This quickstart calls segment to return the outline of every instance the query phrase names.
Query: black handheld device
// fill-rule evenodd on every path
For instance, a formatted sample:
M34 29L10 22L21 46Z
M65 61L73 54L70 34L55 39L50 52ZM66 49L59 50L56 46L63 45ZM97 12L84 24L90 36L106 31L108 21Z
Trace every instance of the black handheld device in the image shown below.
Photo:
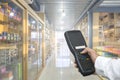
M89 75L94 73L95 71L94 65L89 55L87 54L89 53L83 54L81 54L81 51L84 50L85 47L87 47L86 43L82 34L81 31L77 30L74 30L70 31L66 31L64 35L65 35L65 38L67 42L68 46L70 50L74 56L76 62L79 70L82 75L85 76Z

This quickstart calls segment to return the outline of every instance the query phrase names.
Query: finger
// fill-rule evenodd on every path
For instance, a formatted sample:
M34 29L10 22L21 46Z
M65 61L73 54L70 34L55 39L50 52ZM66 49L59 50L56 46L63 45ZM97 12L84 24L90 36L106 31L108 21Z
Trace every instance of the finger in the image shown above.
M78 68L77 64L78 63L74 62L74 66L77 68Z
M88 52L86 47L81 53L83 54Z
M77 68L78 68L77 64L73 65Z
M79 72L80 72L78 66L76 62L74 62L74 65L78 71Z

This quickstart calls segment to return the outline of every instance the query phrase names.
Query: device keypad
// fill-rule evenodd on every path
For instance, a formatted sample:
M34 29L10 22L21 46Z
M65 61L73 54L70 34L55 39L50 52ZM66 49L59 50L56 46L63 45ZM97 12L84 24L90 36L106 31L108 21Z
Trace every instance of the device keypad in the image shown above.
M87 70L91 70L91 69L93 66L93 64L92 64L90 59L88 55L87 57L87 54L79 54L78 57L80 61L81 65L85 66L82 68L87 71Z

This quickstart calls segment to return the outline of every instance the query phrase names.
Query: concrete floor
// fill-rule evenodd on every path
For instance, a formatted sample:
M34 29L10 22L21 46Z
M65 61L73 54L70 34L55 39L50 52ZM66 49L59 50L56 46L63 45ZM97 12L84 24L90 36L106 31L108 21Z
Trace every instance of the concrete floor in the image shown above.
M68 48L66 43L64 39L63 40L59 39L57 39L55 49L53 52L53 54L49 60L48 64L46 66L42 72L40 77L39 80L101 80L98 76L94 75L89 75L91 76L84 77L78 72L77 68L74 67L74 59L71 53Z

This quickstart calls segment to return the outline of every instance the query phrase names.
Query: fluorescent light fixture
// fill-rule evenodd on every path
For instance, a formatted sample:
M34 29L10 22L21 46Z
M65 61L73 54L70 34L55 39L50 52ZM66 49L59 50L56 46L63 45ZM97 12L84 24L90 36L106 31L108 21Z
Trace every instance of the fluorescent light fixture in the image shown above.
M14 15L14 13L12 12L10 12L10 16L13 17Z
M33 24L35 24L35 21L32 21Z
M63 16L67 15L63 12L62 15Z

